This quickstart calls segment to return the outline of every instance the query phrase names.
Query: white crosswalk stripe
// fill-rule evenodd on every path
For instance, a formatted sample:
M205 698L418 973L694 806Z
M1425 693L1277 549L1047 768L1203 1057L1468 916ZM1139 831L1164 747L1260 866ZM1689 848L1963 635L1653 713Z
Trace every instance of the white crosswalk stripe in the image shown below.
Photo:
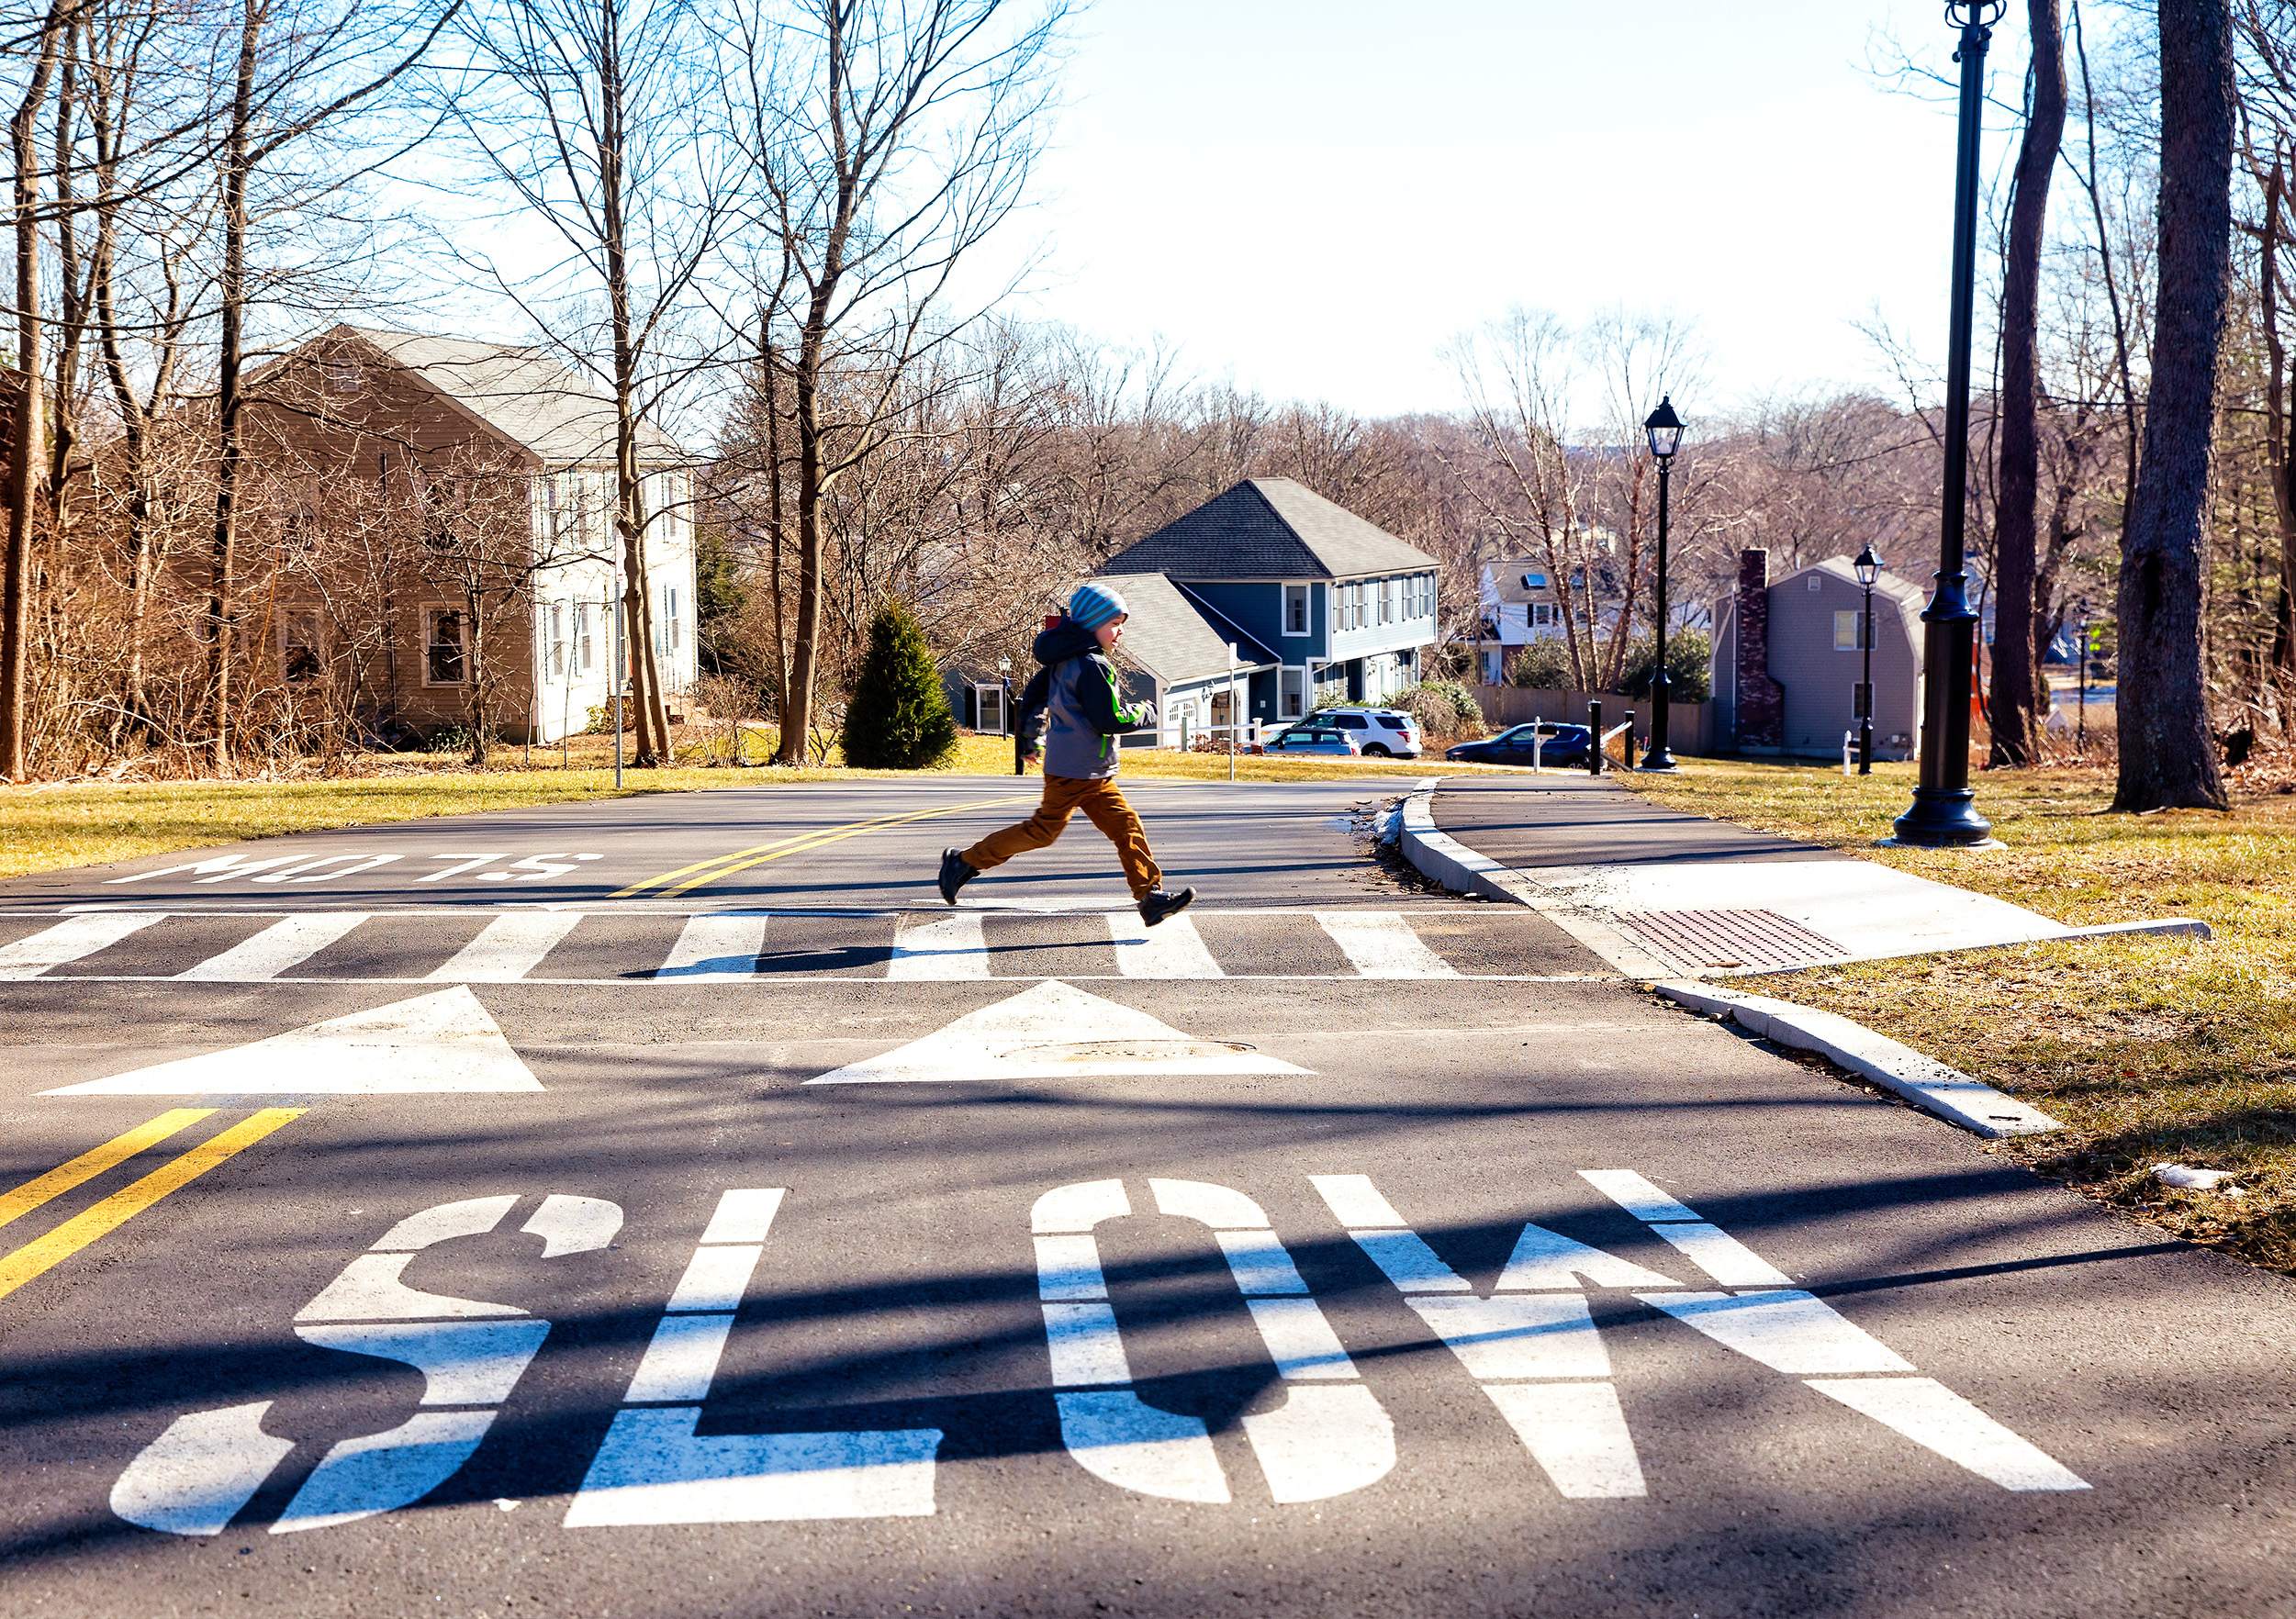
M756 914L722 915L696 915L688 921L666 958L654 973L655 978L691 981L745 979L756 974L757 956L764 951L767 917Z
M491 913L473 937L471 913L454 910L248 912L258 931L218 950L214 912L122 911L71 915L0 946L0 980L129 978L215 984L350 978L406 983L588 983L679 985L827 978L906 982L1063 979L1205 981L1221 979L1473 978L1533 981L1608 977L1600 971L1548 970L1518 953L1519 920L1484 916L1472 938L1453 921L1422 936L1428 921L1462 913L1330 908L1199 910L1149 930L1128 907L1082 925L1072 916L1024 911L734 911L668 917L615 910L520 910ZM127 956L99 955L133 937Z
M1428 946L1399 913L1389 911L1354 911L1328 910L1316 912L1316 921L1347 955L1353 966L1365 977L1416 978L1457 977L1457 970Z
M110 913L72 917L28 937L0 947L0 979L27 979L104 949L162 919L152 913Z
M1185 916L1170 917L1151 931L1136 911L1111 912L1107 919L1112 942L1115 946L1120 969L1126 977L1157 979L1214 978L1225 976L1223 969L1210 953L1191 920Z
M896 933L886 977L895 980L949 980L987 978L991 976L980 913L958 911L924 920L902 918Z
M451 959L428 976L433 981L471 983L516 981L526 977L582 920L579 912L522 912L495 917L484 930Z
M247 940L174 976L182 980L212 982L257 982L274 978L350 933L371 918L371 912L319 912L286 916Z

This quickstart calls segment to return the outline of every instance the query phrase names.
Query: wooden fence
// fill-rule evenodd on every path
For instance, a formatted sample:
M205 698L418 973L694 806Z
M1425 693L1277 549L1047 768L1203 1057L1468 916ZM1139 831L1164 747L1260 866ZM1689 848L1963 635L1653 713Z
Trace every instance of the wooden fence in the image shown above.
M1586 723L1590 699L1603 703L1605 730L1619 724L1630 709L1636 713L1636 736L1642 742L1648 738L1651 705L1647 697L1640 699L1623 694L1479 685L1470 687L1493 730L1536 720ZM1706 754L1712 751L1714 720L1711 702L1669 704L1670 745L1677 754Z

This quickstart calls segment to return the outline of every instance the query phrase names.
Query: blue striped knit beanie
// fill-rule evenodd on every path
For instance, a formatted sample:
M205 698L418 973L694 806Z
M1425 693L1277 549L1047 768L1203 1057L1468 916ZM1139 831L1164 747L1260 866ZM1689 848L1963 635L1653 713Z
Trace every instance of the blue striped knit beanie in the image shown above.
M1112 588L1087 582L1078 586L1070 598L1067 611L1070 620L1084 630L1093 630L1128 613L1128 609L1121 595Z

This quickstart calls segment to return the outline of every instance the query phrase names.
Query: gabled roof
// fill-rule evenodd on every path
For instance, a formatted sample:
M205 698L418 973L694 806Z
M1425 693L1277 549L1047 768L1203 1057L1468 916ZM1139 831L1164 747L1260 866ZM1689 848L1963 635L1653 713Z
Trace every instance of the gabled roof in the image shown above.
M1552 600L1551 572L1543 559L1529 557L1511 557L1493 561L1484 564L1490 582L1490 597L1499 602L1513 604ZM1525 586L1526 574L1542 581L1535 586Z
M1119 656L1141 665L1168 684L1184 684L1226 675L1229 667L1227 643L1237 642L1238 671L1273 666L1280 659L1169 577L1159 574L1138 574L1100 579L1124 597L1129 614L1119 647Z
M1926 638L1920 618L1927 604L1927 597L1919 584L1908 576L1885 571L1876 582L1876 612L1877 618L1894 608L1902 619L1919 660ZM1862 594L1851 557L1836 556L1813 564L1772 583L1769 589L1776 591L1798 583L1813 573L1831 578Z
M338 325L319 340L348 338L376 351L497 432L552 464L610 462L615 454L616 417L611 397L543 351L473 340ZM681 463L688 459L674 441L657 430L646 427L640 431L639 456L646 463Z
M1274 579L1327 579L1426 570L1436 566L1436 560L1293 480L1270 477L1247 479L1113 557L1103 570L1111 575L1166 574L1182 580Z

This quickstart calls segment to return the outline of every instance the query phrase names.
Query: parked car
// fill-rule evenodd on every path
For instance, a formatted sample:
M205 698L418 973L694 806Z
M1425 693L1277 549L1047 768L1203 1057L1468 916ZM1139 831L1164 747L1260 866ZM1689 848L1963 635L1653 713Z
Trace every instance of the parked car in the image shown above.
M1590 758L1591 733L1585 726L1563 722L1534 721L1514 726L1492 737L1452 746L1444 755L1450 761L1529 765L1535 763L1564 767L1587 765Z
M1406 712L1395 709L1364 707L1338 707L1316 709L1302 722L1346 731L1356 739L1361 753L1369 756L1416 758L1422 753L1422 735L1417 720Z
M1365 752L1350 731L1303 721L1271 738L1264 746L1267 754L1313 754L1355 757Z

